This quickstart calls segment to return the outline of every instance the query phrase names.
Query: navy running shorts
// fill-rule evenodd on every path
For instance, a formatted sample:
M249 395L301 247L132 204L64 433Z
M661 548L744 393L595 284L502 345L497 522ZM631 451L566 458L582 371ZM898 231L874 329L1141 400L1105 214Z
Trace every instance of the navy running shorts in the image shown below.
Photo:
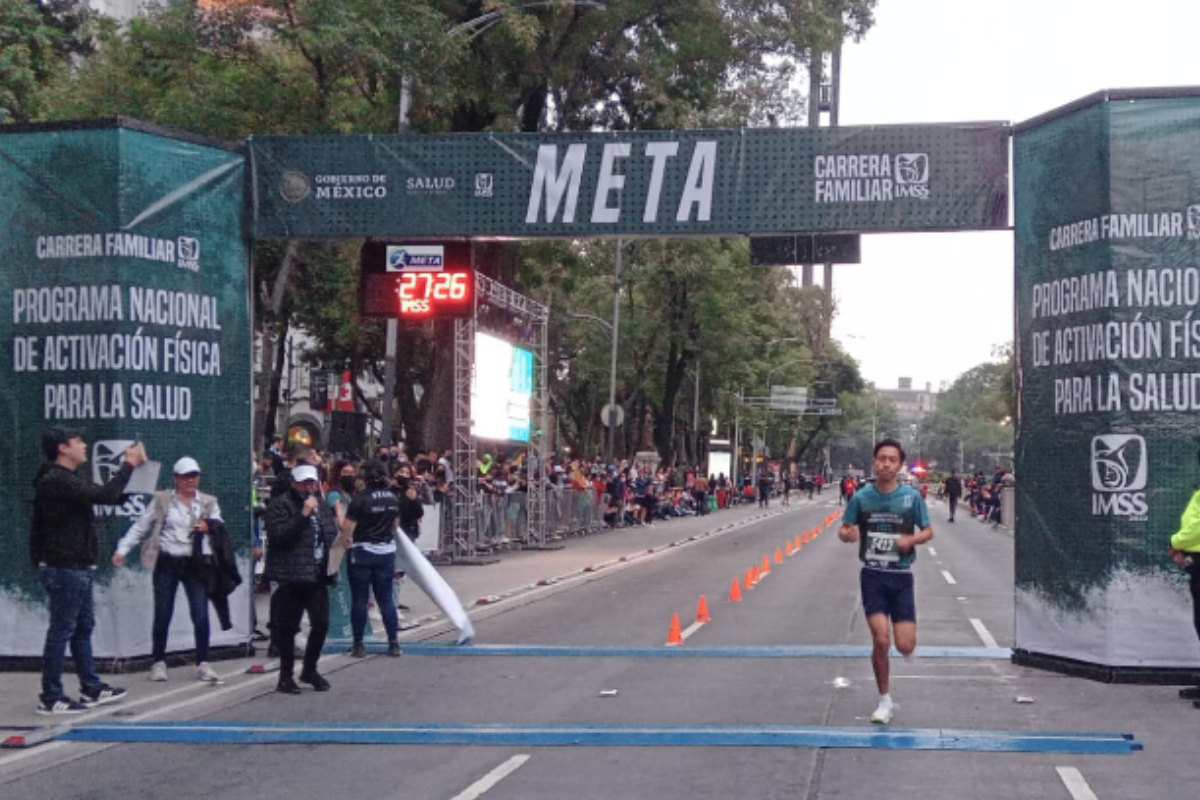
M913 574L908 570L895 570L889 571L863 568L860 577L862 600L865 613L868 617L877 614L886 614L894 622L916 622L916 611Z

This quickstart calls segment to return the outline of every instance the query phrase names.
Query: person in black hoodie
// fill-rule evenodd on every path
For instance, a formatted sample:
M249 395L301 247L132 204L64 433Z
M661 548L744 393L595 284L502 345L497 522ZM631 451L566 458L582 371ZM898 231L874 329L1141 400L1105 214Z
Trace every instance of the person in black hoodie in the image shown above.
M287 694L298 694L300 690L294 679L295 652L293 643L302 615L307 611L311 625L299 680L310 685L317 691L328 691L331 684L317 672L317 665L329 627L328 563L329 549L336 537L336 524L332 511L319 497L317 468L302 464L291 469L291 485L288 491L272 499L268 506L265 521L268 544L264 577L279 583L271 599L271 631L280 659L280 677L276 691Z
M49 598L50 618L43 652L41 693L36 711L40 714L78 714L89 708L124 698L127 690L103 683L95 672L91 641L95 623L93 581L98 553L98 539L93 528L93 506L118 504L134 468L147 460L145 450L139 441L126 448L122 465L105 485L96 485L78 476L77 471L88 459L88 446L79 432L53 427L43 432L42 447L45 462L38 469L33 482L35 491L30 543L31 558ZM68 642L82 688L78 703L65 695L61 681Z

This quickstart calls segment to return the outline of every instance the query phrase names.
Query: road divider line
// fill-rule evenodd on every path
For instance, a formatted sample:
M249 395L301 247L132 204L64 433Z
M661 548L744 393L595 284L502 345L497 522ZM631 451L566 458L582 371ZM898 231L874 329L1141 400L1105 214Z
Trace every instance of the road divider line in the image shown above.
M1058 775L1074 800L1099 800L1078 769L1073 767L1061 767L1056 767Z
M941 570L941 573L947 583L951 585L955 585L958 583L948 570Z
M997 642L981 620L976 618L970 618L970 622L986 648L998 648L999 646Z
M453 798L451 800L476 800L506 777L515 771L530 759L530 755L522 754L514 756L494 769Z
M928 550L928 551L931 556L935 557L937 556L937 552L935 548L931 547L930 547L926 549Z
M685 641L693 634L700 630L704 625L706 623L694 622L682 631L681 638Z

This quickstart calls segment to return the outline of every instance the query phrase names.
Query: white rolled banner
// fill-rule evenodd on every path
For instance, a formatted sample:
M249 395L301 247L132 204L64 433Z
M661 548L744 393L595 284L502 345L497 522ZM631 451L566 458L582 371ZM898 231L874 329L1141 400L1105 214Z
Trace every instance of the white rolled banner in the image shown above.
M464 608L456 594L408 537L401 532L396 537L398 544L398 555L400 566L425 594L432 599L441 611L460 631L458 645L469 645L475 634L473 626Z

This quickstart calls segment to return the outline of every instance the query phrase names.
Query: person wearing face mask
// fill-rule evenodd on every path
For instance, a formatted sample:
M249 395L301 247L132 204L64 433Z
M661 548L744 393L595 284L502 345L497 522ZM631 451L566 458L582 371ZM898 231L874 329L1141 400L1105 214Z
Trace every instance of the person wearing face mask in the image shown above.
M340 524L342 542L348 543L348 571L351 596L352 657L361 658L367 654L363 642L368 620L368 601L373 591L388 638L388 656L398 657L401 653L397 639L398 629L398 614L394 604L391 584L396 569L396 530L400 509L396 495L389 486L383 464L375 460L369 460L362 465L361 473L364 489L355 495L348 507Z
M334 462L330 472L330 490L326 496L326 501L334 512L340 528L345 518L345 513L353 498L358 491L358 476L356 467L352 462L339 460Z
M424 513L423 505L420 499L416 483L408 466L402 466L397 470L394 482L394 491L399 507L399 525L402 533L415 543L420 535L420 521ZM403 571L395 572L393 596L398 611L410 610L400 602L400 595L405 575Z
M295 653L293 643L302 615L308 613L311 626L304 653L303 665L299 680L312 686L317 691L329 691L330 683L317 672L317 665L329 626L328 562L329 550L336 536L336 523L331 509L319 497L319 476L316 468L306 464L291 469L291 486L287 492L271 500L265 519L267 542L265 576L278 584L271 600L271 632L280 660L280 677L276 691L287 694L300 694L294 678Z

